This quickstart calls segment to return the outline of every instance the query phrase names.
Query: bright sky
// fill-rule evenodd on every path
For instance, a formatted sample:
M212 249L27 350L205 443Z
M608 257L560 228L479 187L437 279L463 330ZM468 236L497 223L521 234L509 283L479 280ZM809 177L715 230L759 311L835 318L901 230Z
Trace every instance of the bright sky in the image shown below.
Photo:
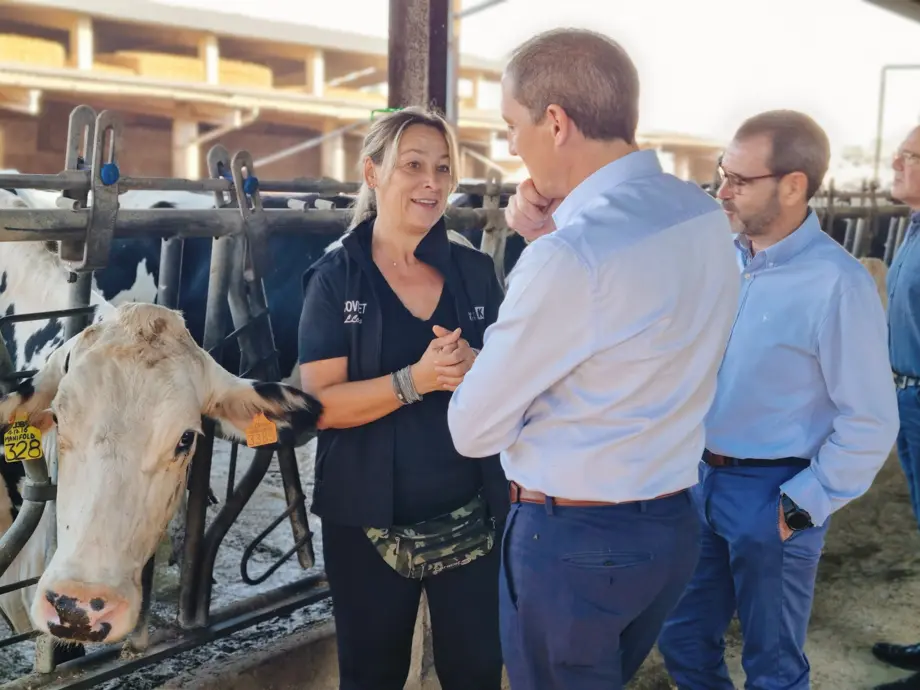
M885 63L920 64L920 25L858 0L557 0L509 0L464 20L461 36L461 51L501 60L520 42L540 30L563 26L590 28L604 32L622 43L635 60L642 79L641 130L666 130L727 139L743 118L763 110L782 107L803 110L817 119L826 129L836 150L845 145L870 146L875 133L880 69ZM388 31L388 0L307 0L297 3L280 0L156 0L162 2L334 28L384 37ZM884 139L897 141L920 120L920 68L910 71L889 73ZM464 7L478 5L482 0L464 0Z

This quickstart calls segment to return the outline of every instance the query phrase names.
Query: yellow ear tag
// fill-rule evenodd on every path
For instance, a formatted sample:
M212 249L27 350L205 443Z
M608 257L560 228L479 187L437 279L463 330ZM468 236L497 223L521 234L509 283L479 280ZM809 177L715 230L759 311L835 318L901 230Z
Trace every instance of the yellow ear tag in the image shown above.
M12 421L3 438L5 459L7 463L14 463L29 460L38 460L43 458L43 451L41 443L41 432L36 427L29 425L27 416L19 413Z
M277 425L265 417L264 413L260 413L255 416L251 425L247 428L246 432L247 446L251 448L272 444L277 442L278 438Z

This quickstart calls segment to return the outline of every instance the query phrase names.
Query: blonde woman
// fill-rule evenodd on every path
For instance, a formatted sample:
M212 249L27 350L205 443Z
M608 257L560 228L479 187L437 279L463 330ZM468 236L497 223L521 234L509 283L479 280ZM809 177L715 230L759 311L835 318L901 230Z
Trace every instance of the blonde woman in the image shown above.
M503 293L488 255L449 240L443 217L449 196L457 188L457 147L451 130L439 115L417 108L406 108L375 120L365 140L362 156L364 181L355 208L353 226L338 248L326 254L305 273L299 347L303 387L318 396L324 407L317 447L313 512L322 518L323 552L333 600L342 690L402 690L409 670L413 631L422 588L426 590L432 621L436 670L443 690L499 690L502 666L498 616L499 542L509 503L508 487L497 456L481 459L464 458L455 449L447 425L447 406L452 393L474 362L486 328L495 321Z

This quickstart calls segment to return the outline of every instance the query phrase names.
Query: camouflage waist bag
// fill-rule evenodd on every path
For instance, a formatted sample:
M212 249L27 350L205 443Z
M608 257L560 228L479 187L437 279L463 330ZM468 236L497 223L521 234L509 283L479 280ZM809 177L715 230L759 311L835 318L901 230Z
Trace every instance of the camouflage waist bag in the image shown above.
M493 546L495 538L494 520L487 516L486 502L480 494L464 506L449 513L406 527L393 527L389 529L365 528L367 536L383 558L396 572L407 578L420 579L466 564L489 553Z

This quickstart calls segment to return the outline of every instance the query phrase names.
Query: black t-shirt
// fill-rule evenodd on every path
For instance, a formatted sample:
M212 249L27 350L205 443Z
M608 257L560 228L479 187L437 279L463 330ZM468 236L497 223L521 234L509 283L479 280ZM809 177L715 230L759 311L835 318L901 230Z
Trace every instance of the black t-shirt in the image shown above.
M391 413L395 427L394 470L394 522L398 525L407 525L456 509L470 500L481 484L480 472L475 462L458 454L453 444L447 422L448 406L451 394L448 390L426 393L420 402L404 406ZM381 364L385 371L394 371L418 362L433 337L432 325L438 325L452 331L458 326L453 297L445 284L437 307L429 320L423 320L410 313L375 266L374 284L380 300L383 325Z
M408 525L451 511L467 503L482 486L481 472L476 460L461 456L454 447L448 426L447 413L451 392L436 391L424 395L422 401L401 407L387 416L395 431L393 459L394 493L394 524ZM450 331L458 326L455 302L445 282L437 308L430 319L423 321L408 311L374 264L371 279L379 299L383 326L381 369L385 372L392 372L418 362L433 337L432 325L440 325ZM305 308L313 317L309 323L301 323L302 328L310 331L300 333L302 362L349 356L349 345L344 321L349 318L349 304L344 308L332 299L333 290L323 274L310 282L305 295ZM366 253L370 257L370 246L365 246ZM382 419L369 425L384 423Z

